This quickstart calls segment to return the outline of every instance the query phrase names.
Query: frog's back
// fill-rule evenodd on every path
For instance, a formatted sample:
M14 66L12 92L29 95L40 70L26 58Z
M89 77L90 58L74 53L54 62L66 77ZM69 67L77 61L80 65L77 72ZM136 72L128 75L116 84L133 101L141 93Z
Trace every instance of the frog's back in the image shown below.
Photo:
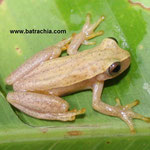
M72 85L91 78L105 71L105 67L103 67L107 65L105 59L109 59L108 57L112 58L112 55L113 51L111 50L101 50L99 46L98 46L93 49L87 50L86 50L75 55L62 57L47 61L40 65L22 79L14 84L14 89L17 90L23 90L32 91L47 90L60 87L64 87ZM109 61L108 64L109 66Z

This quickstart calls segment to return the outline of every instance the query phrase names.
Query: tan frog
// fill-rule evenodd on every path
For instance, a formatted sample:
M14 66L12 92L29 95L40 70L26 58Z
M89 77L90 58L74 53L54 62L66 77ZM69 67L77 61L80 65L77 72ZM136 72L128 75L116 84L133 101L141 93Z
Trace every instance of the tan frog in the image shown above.
M116 41L110 38L104 39L101 44L91 49L80 52L76 52L81 44L88 44L86 45L95 44L91 42L86 41L103 33L103 31L93 32L100 22L104 20L104 16L100 17L98 21L94 24L90 24L90 17L91 16L87 15L87 19L85 24L83 27L81 32L48 48L38 53L28 60L22 65L6 79L6 83L13 86L15 92L8 93L7 100L14 106L23 112L31 116L41 119L53 120L70 121L74 120L76 115L83 114L85 111L85 109L77 110L75 109L68 112L69 104L59 96L67 95L78 91L83 90L91 89L93 92L93 96L92 105L95 110L99 112L107 115L119 117L127 123L130 128L131 132L135 132L132 121L132 118L136 118L141 119L145 121L150 121L150 119L132 111L131 108L139 103L138 101L134 101L134 102L125 106L121 106L119 99L116 99L117 105L115 106L111 106L102 102L101 97L102 92L104 83L105 80L113 78L117 76L129 67L130 63L130 55L128 51L122 49L117 45ZM62 51L67 49L69 56L59 57Z

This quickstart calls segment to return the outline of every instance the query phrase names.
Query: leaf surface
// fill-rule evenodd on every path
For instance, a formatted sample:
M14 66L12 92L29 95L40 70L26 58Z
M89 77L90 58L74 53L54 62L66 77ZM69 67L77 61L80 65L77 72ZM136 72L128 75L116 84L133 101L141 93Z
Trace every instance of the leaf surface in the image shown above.
M130 68L118 77L114 79L105 82L105 86L102 96L103 101L111 105L115 105L115 98L117 97L121 99L121 103L125 105L136 99L140 100L141 104L134 108L135 111L146 116L150 116L150 71L149 67L150 61L149 57L150 53L149 38L150 40L150 11L138 6L132 5L126 0L88 0L71 1L67 0L53 0L55 1L41 0L37 1L33 0L20 1L14 0L1 0L0 3L0 85L0 140L0 148L4 150L7 149L20 149L20 145L24 149L63 149L81 149L98 150L99 148L106 149L149 149L150 145L148 142L150 133L150 124L144 122L139 120L134 120L135 126L137 132L135 135L131 135L128 127L124 122L117 118L104 115L97 112L92 109L92 91L86 91L80 92L64 97L70 104L70 109L77 108L77 109L86 108L86 114L83 116L78 116L74 122L45 121L36 119L26 115L12 107L8 104L5 98L8 92L13 88L5 84L5 78L28 58L43 49L58 42L64 38L68 37L74 33L79 33L85 21L86 14L90 13L92 18L91 22L94 23L101 15L105 15L106 19L97 29L97 31L104 30L104 35L91 40L97 42L97 46L105 37L115 37L118 41L121 48L128 50L131 54L131 60L132 60ZM55 30L60 29L64 29L68 32L65 34L10 34L10 30L14 30L17 29L50 29ZM81 51L94 46L86 46L82 45L80 48ZM150 4L148 1L145 5Z

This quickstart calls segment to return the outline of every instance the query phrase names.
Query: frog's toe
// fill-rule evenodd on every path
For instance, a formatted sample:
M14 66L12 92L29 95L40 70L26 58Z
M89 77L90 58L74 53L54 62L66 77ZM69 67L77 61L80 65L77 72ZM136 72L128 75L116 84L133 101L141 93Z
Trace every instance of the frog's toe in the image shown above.
M136 115L132 118L140 119L144 121L149 123L150 121L150 117L146 117L137 113L134 114Z
M83 108L82 109L77 111L77 115L82 114L84 114L86 110L87 109Z
M86 40L92 39L92 38L103 35L104 33L104 31L103 30L99 30L101 31L91 33L90 35L86 35Z
M133 102L124 106L123 107L120 103L120 100L118 99L116 99L117 104L116 105L116 109L118 109L118 117L122 119L124 121L125 121L128 126L129 126L131 133L135 133L135 131L132 121L132 119L140 119L147 122L150 122L150 118L148 117L146 117L137 113L132 110L132 106L133 107L139 104L139 100L136 100Z
M86 110L85 108L80 109L82 110L73 109L68 112L70 112L74 114L75 115L77 115L84 114Z
M86 109L84 108L80 109L82 110L73 109L65 113L69 114L68 115L67 119L63 121L71 121L75 120L76 115L80 115L85 113Z
M150 117L145 117L142 119L146 122L150 123Z

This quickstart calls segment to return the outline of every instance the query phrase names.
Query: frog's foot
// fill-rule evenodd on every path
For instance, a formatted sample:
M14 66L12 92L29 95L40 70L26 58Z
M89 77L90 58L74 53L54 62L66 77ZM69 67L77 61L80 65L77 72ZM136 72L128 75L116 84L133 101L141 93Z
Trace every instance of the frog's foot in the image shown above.
M64 116L66 116L63 118L65 119L61 121L71 121L75 120L76 115L80 115L85 113L86 109L84 108L83 108L80 110L74 109L67 112L66 113Z
M86 109L84 108L80 110L74 109L69 111L58 113L60 112L56 113L48 113L43 115L42 113L41 116L39 117L40 119L43 118L41 119L52 120L67 121L71 121L75 120L76 116L76 115L80 115L85 113Z
M86 20L86 22L83 27L80 33L76 34L73 35L71 41L67 50L67 52L69 55L73 55L77 53L77 51L81 44L90 45L96 44L94 43L96 42L88 42L87 40L94 38L94 37L102 35L105 32L101 31L95 32L94 31L98 26L104 19L104 16L101 16L96 23L92 24L90 24L90 16L88 13Z
M92 24L90 24L90 14L87 14L87 17L85 25L83 26L82 33L83 31L86 35L85 39L82 43L82 44L87 45L93 45L97 43L95 42L88 42L88 40L94 38L94 37L103 35L104 31L101 30L97 32L94 32L94 31L98 26L104 19L104 16L101 16L96 23Z
M95 37L96 36L102 35L103 33L103 31L100 31L94 34L93 34L95 29L97 28L102 21L104 21L105 17L103 16L102 16L97 20L98 21L93 24L90 24L90 14L87 14L86 22L84 26L83 27L82 32L86 33L86 37L90 36L91 34L91 38L90 39Z
M120 103L120 101L117 97L116 102L117 103L115 107L116 107L116 110L118 110L118 114L117 116L123 120L124 122L125 120L125 123L129 126L131 133L135 133L135 131L132 121L132 119L137 118L135 119L140 119L147 122L150 122L150 118L146 117L143 116L135 112L133 112L131 108L139 104L139 102L140 101L136 100L133 102L124 106L123 107Z

